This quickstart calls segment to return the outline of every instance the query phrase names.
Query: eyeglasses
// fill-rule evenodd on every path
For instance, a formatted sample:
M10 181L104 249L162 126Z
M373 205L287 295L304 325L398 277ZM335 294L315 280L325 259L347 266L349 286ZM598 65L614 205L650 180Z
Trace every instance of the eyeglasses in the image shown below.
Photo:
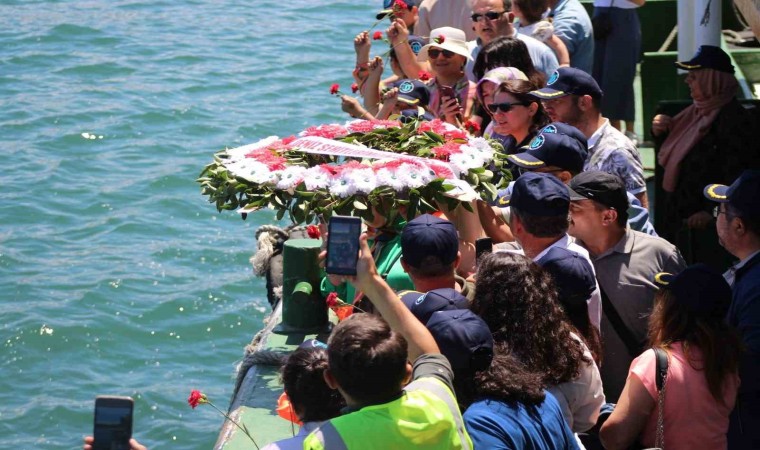
M455 53L449 50L429 49L428 51L428 55L430 59L437 59L439 55L443 55L447 59L452 57L456 54Z
M712 212L712 216L717 219L718 218L720 214L726 214L726 219L730 221L730 217L728 213L728 211L724 211L720 210L720 206L715 206Z
M479 13L473 13L471 16L472 21L477 23L482 18L492 21L497 19L507 11L495 12L497 11L490 11L483 14Z
M495 114L499 111L506 113L510 111L514 106L528 106L531 102L524 101L522 102L518 102L508 103L510 102L488 104L487 107L489 111L493 114Z

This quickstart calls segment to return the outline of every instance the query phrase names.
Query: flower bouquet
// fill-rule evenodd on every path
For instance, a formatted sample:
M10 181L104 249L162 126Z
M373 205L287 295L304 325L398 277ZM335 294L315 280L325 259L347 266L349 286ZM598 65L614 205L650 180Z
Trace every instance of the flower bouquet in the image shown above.
M428 122L414 121L404 124L397 121L370 121L356 120L345 123L313 126L289 138L269 137L252 144L215 153L213 162L205 167L197 181L201 184L202 192L220 210L237 210L244 215L265 207L276 209L278 221L286 215L296 224L312 222L317 215L327 220L332 214L351 215L371 219L375 211L392 219L401 210L406 210L407 216L438 210L440 204L452 209L461 204L471 211L469 202L478 198L488 201L494 200L498 189L506 185L510 179L509 172L501 169L505 166L501 146L494 141L470 136L465 132L438 120Z

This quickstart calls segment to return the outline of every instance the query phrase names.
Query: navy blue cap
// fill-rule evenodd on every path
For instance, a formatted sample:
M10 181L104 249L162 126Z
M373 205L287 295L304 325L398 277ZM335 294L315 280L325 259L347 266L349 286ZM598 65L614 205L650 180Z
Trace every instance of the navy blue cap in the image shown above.
M430 90L424 82L418 80L402 79L391 84L390 87L398 89L398 100L409 105L418 106L427 106L430 99Z
M457 257L459 249L459 242L457 230L450 221L427 214L423 214L407 223L401 233L402 260L413 267L420 267L427 256L437 257L441 264L445 265L454 262Z
M629 207L628 197L624 183L621 178L616 175L601 171L587 171L579 174L571 179L569 184L571 200L575 201L588 199L593 200L609 208L615 209L617 212L627 211Z
M682 304L693 313L718 318L725 317L732 299L732 293L730 287L722 275L706 265L700 263L688 267L676 275L664 272L655 275L654 282L661 289L668 289L673 293L677 302Z
M533 216L552 217L569 215L570 196L568 188L557 178L549 174L528 172L520 176L513 185L512 194L509 201L509 206L520 211Z
M439 288L423 293L416 291L404 291L399 294L401 300L410 310L423 324L427 323L433 313L445 310L468 309L469 305L467 298L453 288Z
M549 78L545 87L531 92L532 95L540 99L546 100L563 97L567 95L588 95L594 98L601 98L603 94L602 90L592 76L586 72L577 68L567 67L559 67Z
M538 134L552 133L559 134L563 134L571 137L577 140L582 143L587 147L587 139L585 135L577 128L571 125L561 122L552 122L539 130Z
M383 5L383 9L376 15L376 19L379 20L394 12L393 8L397 0L388 0L384 0ZM403 2L408 10L415 6L419 6L420 0L399 0L397 1Z
M300 349L327 349L328 345L316 339L310 339L301 343L298 347Z
M718 184L710 184L704 188L704 196L710 200L723 203L727 203L737 210L742 217L760 217L760 170L746 170L729 186Z
M733 74L735 69L731 62L729 55L719 47L708 45L701 45L698 49L695 55L691 60L675 62L676 67L685 70L692 70L708 68L728 73Z
M490 365L493 358L493 340L491 332L484 320L469 310L465 309L456 310L438 311L433 313L426 325L436 342L442 354L446 356L454 370L475 372L487 369Z
M572 136L562 133L542 133L535 136L526 147L522 147L523 153L510 154L506 156L507 160L519 167L532 170L549 166L553 166L577 174L583 171L583 167L588 153L586 140L581 141Z
M596 288L596 280L592 266L587 260L577 253L562 247L550 247L548 252L536 262L551 274L557 288L560 302L570 310L586 304L587 300Z
M431 121L435 119L435 118L431 113L427 112L420 114L418 110L411 109L407 109L402 111L398 119L402 123L408 123L415 120L427 121Z

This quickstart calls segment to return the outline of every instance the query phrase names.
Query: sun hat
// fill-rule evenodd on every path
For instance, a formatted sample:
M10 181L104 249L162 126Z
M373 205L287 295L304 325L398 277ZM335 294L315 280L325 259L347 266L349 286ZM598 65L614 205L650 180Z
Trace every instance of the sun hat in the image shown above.
M471 59L470 51L468 50L466 38L464 31L451 27L442 27L434 29L430 32L429 43L422 48L417 56L417 61L424 62L428 60L428 50L433 47L444 50L448 50L454 53L462 56L469 60Z
M513 67L497 67L486 72L478 83L476 88L477 96L482 105L483 101L482 86L485 82L490 82L499 85L504 82L510 80L520 80L529 81L526 75L518 69Z

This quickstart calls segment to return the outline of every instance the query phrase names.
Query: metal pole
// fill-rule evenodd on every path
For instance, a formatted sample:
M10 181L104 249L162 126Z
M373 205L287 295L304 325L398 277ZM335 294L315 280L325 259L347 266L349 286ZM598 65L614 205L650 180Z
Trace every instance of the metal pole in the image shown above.
M694 54L696 49L694 28L695 4L695 0L678 0L677 8L678 42L678 60L681 61L689 60Z
M720 46L722 18L721 9L722 0L696 0L694 14L694 29L696 30L695 41L695 46L698 47L704 45Z

